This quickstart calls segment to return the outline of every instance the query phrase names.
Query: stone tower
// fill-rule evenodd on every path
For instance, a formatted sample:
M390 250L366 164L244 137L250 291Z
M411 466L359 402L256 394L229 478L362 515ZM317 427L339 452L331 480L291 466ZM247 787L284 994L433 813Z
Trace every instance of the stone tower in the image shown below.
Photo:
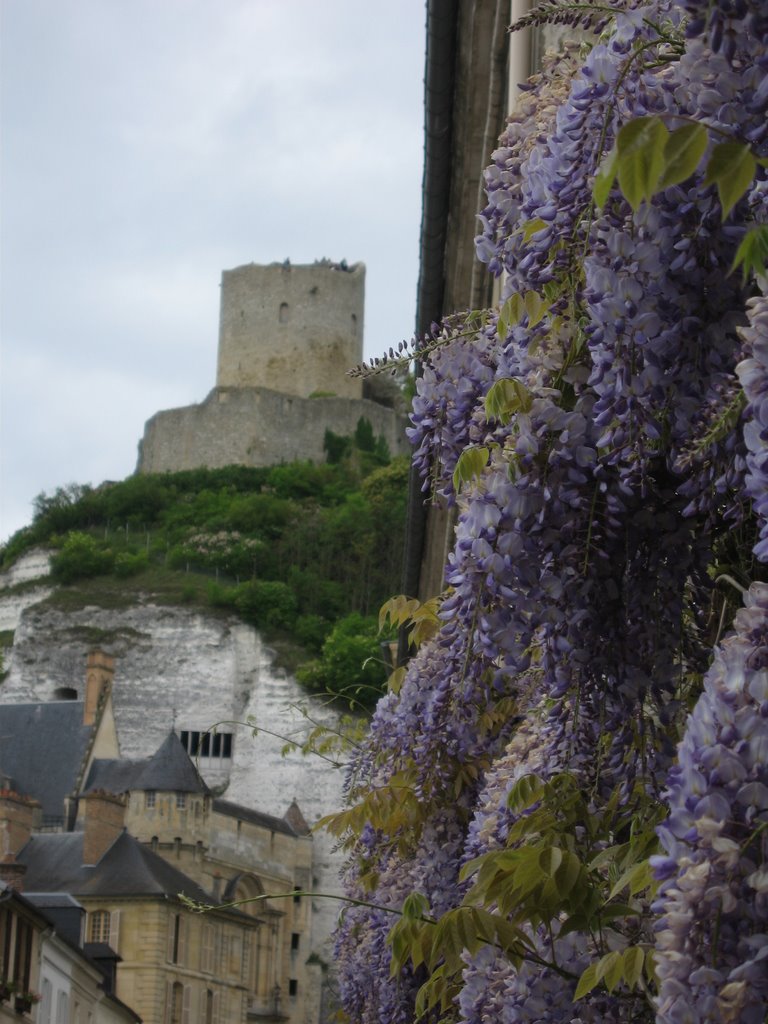
M355 399L362 398L362 381L346 377L346 370L362 361L365 264L334 263L324 260L311 265L275 264L242 266L222 273L217 378L217 388L264 388L304 398L320 393Z

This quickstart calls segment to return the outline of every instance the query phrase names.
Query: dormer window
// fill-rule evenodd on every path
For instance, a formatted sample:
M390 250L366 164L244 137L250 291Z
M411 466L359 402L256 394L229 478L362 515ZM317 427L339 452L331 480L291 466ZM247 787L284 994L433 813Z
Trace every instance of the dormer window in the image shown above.
M180 735L180 740L191 759L200 763L200 767L218 767L221 762L232 760L233 744L233 733L218 731L214 732L208 731L203 732L195 730L181 730Z

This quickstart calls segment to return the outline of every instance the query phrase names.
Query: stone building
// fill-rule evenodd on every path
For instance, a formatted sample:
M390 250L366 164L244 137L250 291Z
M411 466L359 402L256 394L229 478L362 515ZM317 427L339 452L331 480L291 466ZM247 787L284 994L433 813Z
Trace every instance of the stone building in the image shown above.
M375 384L364 392L360 380L348 376L346 371L362 361L363 347L365 266L361 262L350 265L323 260L311 265L273 264L264 266L252 264L222 272L217 384L202 403L156 413L146 424L139 450L137 472L151 473L230 465L262 466L303 459L325 462L324 431L351 437L361 417L369 421L376 436L383 437L393 455L407 452L406 423L397 391Z
M0 793L1 878L39 899L67 894L86 910L85 938L117 953L116 994L149 1024L244 1024L249 1020L312 1024L319 1019L323 972L317 957L311 955L312 902L306 895L313 878L313 840L295 800L283 818L214 797L175 732L170 731L152 757L120 758L111 700L113 661L100 651L89 655L84 698L0 706L0 765L6 785L28 790L22 795L8 788ZM56 744L50 727L55 720L66 722L72 741ZM46 771L30 773L23 750L35 750ZM216 907L204 914L194 913L184 899ZM5 742L9 725L17 729L12 743ZM226 904L251 899L242 909ZM39 757L40 743L46 745L47 758Z
M13 645L5 661L9 671L0 691L0 737L16 733L17 725L33 717L46 723L46 746L65 742L54 734L57 714L72 737L84 712L89 676L83 665L94 658L93 643L100 643L117 661L109 702L120 747L108 748L100 735L97 757L140 761L153 756L173 729L216 798L281 819L295 796L310 826L342 805L343 772L327 760L305 757L299 749L285 749L288 739L301 743L318 721L338 729L338 711L306 693L290 674L277 668L268 647L252 626L225 614L159 605L148 599L126 607L61 609L44 602L20 608L17 593L8 593L5 606L0 576L0 616L6 607L8 624L14 628ZM331 836L321 830L313 832L312 889L323 894L340 892L338 875L342 859ZM312 899L307 955L329 964L332 960L330 937L340 906L332 899ZM14 745L0 738L0 772L19 775L24 761L9 761ZM46 814L64 816L63 797L57 809L46 810ZM21 597L35 593L29 578ZM42 576L39 596L47 593L47 578ZM38 757L39 773L46 775Z
M0 882L0 1021L33 1021L37 1024L55 1024L72 1021L76 1024L141 1024L141 1018L115 996L112 982L115 957L112 952L84 944L82 930L83 907L66 895L51 897L32 895L24 896Z

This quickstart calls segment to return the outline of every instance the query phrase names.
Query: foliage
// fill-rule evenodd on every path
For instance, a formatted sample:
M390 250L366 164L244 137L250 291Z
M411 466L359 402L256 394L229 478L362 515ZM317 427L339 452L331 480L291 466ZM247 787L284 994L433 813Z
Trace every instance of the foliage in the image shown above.
M54 576L69 585L107 573L164 601L207 603L213 607L231 610L267 631L295 630L297 640L318 655L335 621L355 611L367 616L398 584L404 538L408 464L403 458L390 462L381 438L376 439L368 421L360 420L355 438L343 438L348 455L336 464L291 463L256 470L242 467L134 477L95 488L73 484L36 499L34 524L13 537L2 553L7 565L36 544L55 545ZM119 597L102 589L94 600L114 602ZM215 575L215 583L191 578L197 574ZM84 598L74 594L56 600L78 603ZM353 672L360 686L364 681L357 664ZM361 663L369 654L367 631ZM162 569L176 570L170 583Z
M268 581L254 580L237 587L234 594L234 605L244 618L257 626L264 626L287 629L291 628L295 622L297 607L295 595L288 585L279 581Z
M384 619L426 628L418 652L376 707L369 735L349 765L347 807L325 823L347 850L346 895L361 902L345 911L335 939L344 1008L357 1024L427 1020L486 1022L730 1024L766 1019L768 937L768 692L768 297L765 283L768 200L768 16L764 4L664 0L628 10L548 0L524 22L555 21L596 30L591 48L569 47L525 88L488 169L477 254L503 282L499 308L455 315L373 365L396 369L417 355L422 362L410 434L423 488L457 508L455 543L446 567L447 590L432 610L400 597L383 608Z
M54 555L51 561L51 571L54 578L63 583L70 583L76 580L111 573L115 564L115 557L112 550L89 535L79 531L72 531L68 535L58 553Z
M313 691L331 694L350 700L355 704L370 706L383 692L388 672L381 650L381 639L375 619L363 617L356 612L339 620L330 632L322 645L320 658L301 667L297 673L297 679Z

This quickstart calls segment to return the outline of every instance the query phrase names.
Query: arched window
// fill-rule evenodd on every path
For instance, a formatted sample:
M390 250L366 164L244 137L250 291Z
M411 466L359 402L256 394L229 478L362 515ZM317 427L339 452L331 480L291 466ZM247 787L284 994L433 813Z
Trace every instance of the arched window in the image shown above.
M105 910L99 910L92 913L90 919L90 942L109 943L110 935L110 912Z
M357 337L357 318L355 314L351 314L351 332L353 337Z
M183 999L184 993L182 984L179 982L175 982L170 987L167 1020L168 1024L181 1024L182 1019Z
M289 316L289 307L287 303L284 302L280 304L279 311L279 323L287 323Z

